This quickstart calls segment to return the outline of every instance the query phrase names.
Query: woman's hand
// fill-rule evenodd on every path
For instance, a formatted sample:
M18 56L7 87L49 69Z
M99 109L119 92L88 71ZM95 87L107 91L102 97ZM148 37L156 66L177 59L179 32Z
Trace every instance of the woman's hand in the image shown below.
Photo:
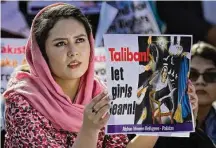
M198 112L198 97L196 93L195 87L194 86L190 80L188 80L188 93L189 97L193 112L194 116L194 120L196 121Z
M82 128L86 130L84 131L88 131L99 132L101 128L103 128L106 124L110 116L108 112L109 112L110 107L109 103L110 99L109 100L108 93L105 91L103 92L94 98L93 99L90 104L87 105L84 111L84 115L83 126Z
M109 118L109 107L110 109L108 93L104 91L105 92L103 92L94 98L92 100L86 107L85 106L83 124L81 130L80 130L76 139L74 143L72 148L83 148L87 147L89 148L93 148L97 147L98 135L100 131L101 128L104 127L107 122Z

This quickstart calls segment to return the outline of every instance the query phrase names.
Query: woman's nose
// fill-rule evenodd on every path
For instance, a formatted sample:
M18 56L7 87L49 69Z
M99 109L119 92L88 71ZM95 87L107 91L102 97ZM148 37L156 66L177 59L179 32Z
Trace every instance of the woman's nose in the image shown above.
M67 47L69 48L67 53L68 57L75 56L79 56L79 54L78 50L75 46L71 45Z
M70 51L68 51L67 55L68 57L77 56L79 55L79 53L75 51L76 52Z
M199 76L196 81L195 84L200 85L206 85L206 83L203 77L203 75L199 75Z

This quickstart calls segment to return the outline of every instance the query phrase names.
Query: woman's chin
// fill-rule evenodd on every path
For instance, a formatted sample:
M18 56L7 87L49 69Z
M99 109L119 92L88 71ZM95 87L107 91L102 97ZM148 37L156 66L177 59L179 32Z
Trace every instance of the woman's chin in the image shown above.
M213 101L209 100L206 98L200 99L200 97L198 102L200 107L201 106L211 106Z
M74 79L78 79L82 77L85 73L83 72L73 72L72 74L68 75L68 78L72 80Z

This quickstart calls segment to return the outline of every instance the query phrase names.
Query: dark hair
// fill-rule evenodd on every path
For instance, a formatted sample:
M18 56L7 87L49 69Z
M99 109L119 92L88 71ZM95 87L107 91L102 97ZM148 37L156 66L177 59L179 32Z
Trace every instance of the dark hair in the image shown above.
M91 26L88 20L82 13L79 9L72 5L66 4L62 4L64 5L59 5L46 9L40 16L36 18L33 28L33 31L35 35L35 37L41 52L43 56L47 63L48 63L48 59L45 48L45 43L48 37L49 32L60 19L65 18L74 18L83 24L86 30L88 37L89 37L92 30Z
M203 42L199 42L193 45L191 50L192 54L192 58L196 56L199 56L208 60L214 61L213 62L216 67L216 47L213 46L207 43Z

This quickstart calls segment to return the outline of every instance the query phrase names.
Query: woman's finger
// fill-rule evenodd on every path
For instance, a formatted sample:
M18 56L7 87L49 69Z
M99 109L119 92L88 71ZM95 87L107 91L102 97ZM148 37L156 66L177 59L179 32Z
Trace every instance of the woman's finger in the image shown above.
M109 93L106 91L104 91L98 95L97 96L93 98L91 102L88 106L89 109L93 109L93 108L98 101L99 101L107 95Z
M197 94L191 93L187 94L189 95L190 102L192 106L192 109L194 109L198 107L198 99L196 95Z
M85 111L85 113L88 118L88 119L92 121L94 119L96 112L94 112L92 108L86 108Z
M190 100L191 99L192 99L196 101L198 100L198 96L197 96L196 92L192 92L187 94L191 96Z
M99 122L105 114L109 112L110 106L108 103L107 105L106 105L99 109L99 110L93 120L93 121L95 124L99 123Z
M195 102L199 101L198 100L198 95L197 97L196 93L188 93L190 101Z
M190 102L195 102L196 100L196 98L195 98L193 93L188 93Z
M108 94L105 96L93 106L93 108L97 113L99 110L99 109L108 104L109 104L110 99L109 98Z
M110 115L111 114L107 113L106 114L99 122L100 125L105 125L108 121L110 117Z
M188 83L188 91L191 92L195 92L196 90L195 91L195 87L192 83Z

